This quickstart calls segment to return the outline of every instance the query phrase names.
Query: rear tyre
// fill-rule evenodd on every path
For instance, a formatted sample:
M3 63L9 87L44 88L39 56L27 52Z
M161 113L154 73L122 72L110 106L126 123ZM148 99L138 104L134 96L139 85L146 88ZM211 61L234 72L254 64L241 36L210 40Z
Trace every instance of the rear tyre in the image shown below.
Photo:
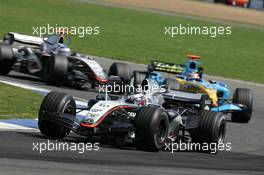
M49 94L45 96L44 100L42 102L39 110L38 125L41 133L46 136L49 137L57 139L61 139L65 137L70 131L70 129L66 128L66 127L54 122L50 120L48 115L53 115L52 119L56 120L56 119L60 120L62 116L59 114L70 114L75 116L76 114L76 107L75 100L70 96L62 93L54 92L50 92Z
M68 69L68 61L67 57L66 57L62 55L52 55L49 59L46 66L47 66L46 75L46 80L48 84L59 86L60 85L63 83L67 75Z
M168 132L169 124L168 117L166 112L160 108L152 106L144 106L139 112L136 116L135 121L136 133L137 145L139 149L140 149L157 152L158 151L163 147L168 136Z
M128 64L124 63L114 63L110 66L109 71L109 76L119 76L124 82L128 84L130 79L132 75L132 73L131 69Z
M6 75L11 71L13 64L14 66L15 59L13 57L12 47L8 44L4 43L0 43L0 75Z
M226 130L226 121L224 115L221 113L211 111L207 110L202 110L199 114L200 120L198 128L194 129L191 133L192 142L202 144L200 145L206 144L210 145L210 150L199 150L201 151L208 152L215 151L215 154L218 150L218 144L220 144L224 143L225 136Z
M138 71L134 71L133 73L133 77L130 79L134 81L130 83L135 87L135 88L139 86L137 85L142 85L143 80L147 79L146 78L146 74Z
M246 106L248 111L244 112L233 113L231 119L233 122L244 123L248 123L250 120L252 115L253 107L253 94L251 90L249 89L241 88L237 88L234 93L233 98L233 103L237 104L241 104Z

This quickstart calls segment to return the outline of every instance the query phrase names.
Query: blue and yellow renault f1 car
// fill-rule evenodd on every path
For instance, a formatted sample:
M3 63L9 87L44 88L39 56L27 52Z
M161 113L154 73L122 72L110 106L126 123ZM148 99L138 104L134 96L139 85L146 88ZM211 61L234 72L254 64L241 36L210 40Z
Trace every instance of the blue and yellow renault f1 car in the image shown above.
M154 80L161 86L165 86L168 88L187 92L196 93L201 93L206 94L211 101L211 105L208 107L213 111L225 113L231 113L232 117L231 118L233 122L248 123L250 119L252 114L253 104L253 94L250 89L242 88L237 88L233 94L233 98L231 97L231 93L229 87L225 83L211 80L206 80L203 76L203 67L201 67L200 57L195 55L188 55L188 59L185 65L183 64L179 64L169 63L157 61L152 61L148 68L146 72L134 71L133 76L131 80L135 85L140 84L145 78ZM164 73L168 73L168 78L165 78ZM170 76L174 73L173 77Z

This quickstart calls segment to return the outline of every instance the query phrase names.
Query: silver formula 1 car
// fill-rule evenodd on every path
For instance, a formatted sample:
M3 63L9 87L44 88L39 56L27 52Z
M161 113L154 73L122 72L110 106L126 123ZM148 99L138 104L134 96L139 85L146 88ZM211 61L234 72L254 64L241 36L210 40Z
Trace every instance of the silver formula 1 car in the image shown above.
M64 42L64 36L60 33L58 33L51 35L47 38L43 38L19 34L10 32L4 36L3 42L0 45L0 75L6 75L13 69L20 72L40 77L49 84L56 85L68 85L80 88L86 87L88 83L92 84L92 87L102 84L106 84L108 80L108 75L98 63L90 56L74 52L72 52L68 46L70 39ZM121 63L113 63L109 71L109 76L118 75L126 81L130 78L130 69Z
M107 95L105 96L99 96L95 99L89 100L87 108L82 108L76 107L75 101L72 96L56 92L49 93L44 99L39 110L39 117L38 123L41 133L47 137L63 139L72 131L76 133L90 138L95 137L100 137L113 143L118 145L122 145L129 143L138 148L150 151L158 151L164 147L165 143L170 142L175 142L181 140L185 140L202 143L215 144L224 142L225 134L225 118L222 113L210 111L205 109L206 101L203 95L199 94L194 94L177 91L169 91L160 95L160 90L152 90L147 88L144 92L126 96L117 99L113 99ZM146 80L145 86L154 82L149 82Z

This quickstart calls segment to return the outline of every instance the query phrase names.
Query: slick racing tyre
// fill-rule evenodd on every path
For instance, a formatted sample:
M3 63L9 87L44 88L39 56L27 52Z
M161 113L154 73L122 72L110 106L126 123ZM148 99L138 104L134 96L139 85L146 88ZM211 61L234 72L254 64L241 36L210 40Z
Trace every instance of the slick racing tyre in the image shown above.
M11 71L12 67L15 62L15 58L14 60L13 55L12 49L10 45L5 43L0 43L0 75L6 75Z
M124 82L124 83L128 84L132 75L132 73L131 69L128 64L124 63L114 63L110 66L109 71L109 76L119 76Z
M198 150L204 152L209 152L214 149L216 154L218 146L218 144L224 143L225 136L226 130L226 121L225 117L222 113L210 111L208 110L203 110L199 112L199 116L200 122L199 120L199 125L197 128L190 132L191 134L192 142L201 144L201 146L204 144L211 145L210 148L211 150Z
M144 106L139 112L136 116L135 120L136 136L137 144L137 148L149 151L157 152L158 151L163 147L167 138L168 134L169 123L167 114L165 111L158 107L150 106Z
M167 87L168 90L179 90L180 86L176 79L168 78L167 78L165 83Z
M233 103L238 104L240 104L244 105L247 109L246 111L242 112L233 113L231 119L233 122L244 123L248 123L250 120L252 115L253 107L253 94L251 90L249 89L241 88L237 88L234 93L233 98Z
M109 93L116 94L121 94L128 93L130 92L129 87L119 76L110 76L108 79L107 86L107 90Z
M146 78L146 74L142 72L136 71L135 72L134 70L133 75L131 79L131 83L130 81L131 85L132 85L136 88L139 86L137 85L142 85L143 80L147 79Z
M59 86L60 85L63 83L67 75L68 69L68 61L67 57L66 57L62 55L52 55L52 56L48 58L47 65L45 73L46 73L46 80L48 84Z
M49 137L57 139L61 139L65 137L70 131L71 130L62 125L58 124L58 123L61 118L63 114L70 114L75 116L76 114L76 106L75 101L71 96L61 93L55 92L51 92L47 95L46 95L40 106L38 120L38 125L41 133L46 136ZM57 122L52 121L52 120L56 120Z

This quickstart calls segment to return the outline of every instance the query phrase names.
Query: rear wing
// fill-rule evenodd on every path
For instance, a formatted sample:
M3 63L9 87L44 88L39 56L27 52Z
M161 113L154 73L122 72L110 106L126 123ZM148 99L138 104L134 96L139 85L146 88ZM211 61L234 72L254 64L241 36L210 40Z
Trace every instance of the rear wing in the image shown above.
M183 73L185 69L185 65L181 64L177 64L165 62L157 61L151 61L151 64L149 65L150 69L152 69L154 71L158 71L170 73L177 74L181 74Z
M10 33L5 34L4 38L4 42L8 42L10 44L14 43L12 42L17 42L25 44L40 45L43 43L43 38L39 37L32 36L20 34L12 32L8 32Z

